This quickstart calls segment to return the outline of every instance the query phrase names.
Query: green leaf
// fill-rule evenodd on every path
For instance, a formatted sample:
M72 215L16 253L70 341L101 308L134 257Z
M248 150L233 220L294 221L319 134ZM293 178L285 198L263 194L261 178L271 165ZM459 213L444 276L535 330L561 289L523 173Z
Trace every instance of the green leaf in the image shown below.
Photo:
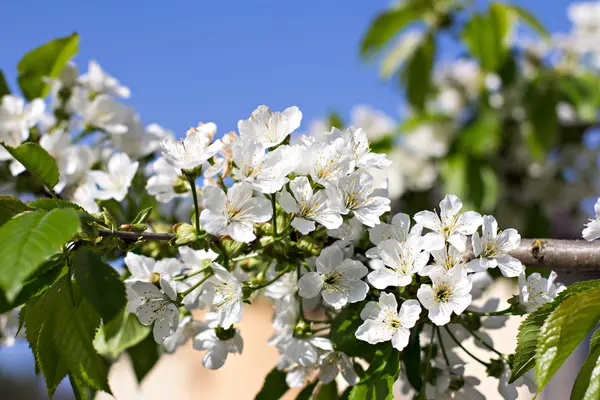
M542 37L549 37L549 33L546 29L535 16L525 9L515 4L502 4L500 5L516 15L517 18L521 20L531 28L539 33Z
M424 108L425 103L427 96L431 89L431 78L436 50L436 43L435 38L431 33L426 36L407 61L400 78L406 89L406 95L410 104L419 110Z
M482 67L488 71L497 71L502 65L508 53L513 24L515 15L501 4L495 3L490 6L487 14L475 14L471 18L465 25L463 35L463 39L468 49L473 56L478 59Z
M571 400L577 400L581 399L585 400L600 399L600 330L597 330L593 335L590 341L589 353L575 381L571 394Z
M356 338L355 332L364 321L360 317L360 312L367 302L363 302L350 304L341 311L333 320L331 326L330 340L334 343L336 349L345 353L351 357L359 356L364 357L365 354L369 354L373 350L373 346Z
M28 207L36 209L48 210L52 210L58 208L72 208L78 211L83 211L83 208L77 204L66 200L60 199L41 198L28 202L27 205Z
M26 99L31 100L37 98L43 98L49 93L50 85L44 82L44 78L57 78L70 59L77 53L78 47L79 37L76 32L69 36L53 40L33 50L22 57L17 66L18 74L18 82L22 92Z
M296 400L309 400L313 398L312 394L315 388L318 383L318 380L316 380L303 388L296 398Z
M96 391L92 388L85 384L82 380L77 377L73 375L69 375L69 378L74 394L76 400L95 400Z
M3 96L11 94L11 92L4 75L4 74L1 69L0 72L0 103Z
M388 78L399 70L405 62L415 51L419 46L426 34L422 32L414 33L416 32L408 32L398 38L398 41L386 55L383 60L380 69L380 75L384 78Z
M132 224L142 224L146 222L150 216L152 212L153 207L149 207L140 211L132 222Z
M389 344L385 350L377 350L365 374L358 384L354 387L350 393L349 400L355 400L375 399L380 400L393 400L393 383L397 380L400 370L399 353Z
M531 153L536 160L542 159L555 144L557 139L558 133L559 121L556 111L556 107L558 103L558 92L556 83L551 76L545 77L544 76L532 82L525 90L524 99L529 124L526 139Z
M314 400L334 400L338 399L338 390L337 385L335 379L333 381L327 384L321 384L318 389Z
M491 109L483 108L476 117L465 125L458 139L458 144L463 151L479 156L485 156L492 152L496 151L500 142L501 136L501 131L497 113Z
M129 354L133 367L138 383L141 383L146 376L152 369L160 357L159 346L154 339L152 333L150 333L140 342L127 350Z
M521 323L517 337L517 345L514 360L511 366L511 375L509 382L510 384L534 367L536 360L536 349L541 328L547 318L554 309L563 301L574 295L594 289L600 288L600 280L594 280L575 283L559 294L551 303L544 304L534 311Z
M535 372L538 391L542 390L570 354L597 324L600 320L600 288L595 288L574 295L566 299L549 315L541 329L536 352L536 361Z
M286 373L275 368L270 371L270 372L266 377L263 386L259 392L255 397L255 400L272 400L281 398L289 389L285 379L286 379Z
M424 17L425 13L430 7L427 1L417 0L419 1L408 1L401 4L397 7L393 9L385 11L376 16L362 40L360 53L363 57L367 57L371 56L378 51L392 38L399 32L406 27Z
M338 113L334 111L330 112L327 119L328 123L328 128L330 128L334 127L338 129L344 129L345 125L342 116Z
M148 336L150 328L141 324L135 315L127 312L123 312L115 318L98 331L94 341L94 346L99 353L112 359L117 359L120 354L127 349L136 345Z
M421 367L421 361L420 330L420 326L416 326L411 329L409 342L403 351L403 360L408 381L417 392L421 390L422 386Z
M41 211L27 212L19 215L0 227L0 243L4 244L0 248L0 285L5 291L8 300L13 301L19 292L25 279L48 257L57 251L76 234L79 227L79 219L76 212L70 209L57 209L49 212Z
M13 148L8 146L4 146L9 153L18 161L35 177L41 181L50 189L53 189L59 180L59 171L55 160L47 151L37 144L28 142L23 144L17 148Z
M4 196L0 196L0 225L2 225L16 215L24 211L29 210L29 207L23 203L18 199L10 196L6 196L2 195Z
M89 301L104 321L110 321L118 315L125 306L127 302L125 291L125 286L116 270L103 261L100 254L88 251L84 248L80 248L75 253L73 257L73 265L75 278L78 284L82 289L84 295Z

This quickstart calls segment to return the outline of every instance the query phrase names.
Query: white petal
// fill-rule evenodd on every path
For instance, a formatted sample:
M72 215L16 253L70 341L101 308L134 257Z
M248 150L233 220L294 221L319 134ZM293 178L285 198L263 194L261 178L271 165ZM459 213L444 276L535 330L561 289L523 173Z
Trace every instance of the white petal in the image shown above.
M307 220L303 218L296 217L291 221L291 226L298 230L301 234L305 235L311 232L315 229L315 222Z
M313 272L309 272L301 277L298 283L299 295L305 298L312 298L318 295L322 288L323 281L319 273Z
M498 263L498 267L503 275L510 278L519 276L524 270L523 264L517 259L511 256L503 256L496 259Z
M400 351L402 351L408 344L410 335L410 331L404 328L400 327L401 328L397 329L391 340L392 344L393 347Z

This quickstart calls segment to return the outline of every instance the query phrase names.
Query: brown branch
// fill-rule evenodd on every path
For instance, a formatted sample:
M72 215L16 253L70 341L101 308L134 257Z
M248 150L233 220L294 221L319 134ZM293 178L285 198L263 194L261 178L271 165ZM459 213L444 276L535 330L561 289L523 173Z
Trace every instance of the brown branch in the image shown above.
M164 240L168 241L175 237L175 235L170 233L164 233L142 232L114 231L103 229L98 229L99 235L107 237L112 236L127 240L133 241L142 240Z
M600 271L600 241L596 242L590 242L583 240L539 239L522 239L521 244L518 249L512 251L508 254L518 259L527 267L533 267L548 268L563 273L576 273L594 271ZM468 248L470 253L464 257L469 260L473 258L472 249L469 242Z

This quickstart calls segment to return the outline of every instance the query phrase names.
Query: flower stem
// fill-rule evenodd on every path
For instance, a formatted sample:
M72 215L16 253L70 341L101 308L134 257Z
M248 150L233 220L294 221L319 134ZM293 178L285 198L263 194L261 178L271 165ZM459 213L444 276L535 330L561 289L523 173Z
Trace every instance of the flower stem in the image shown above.
M512 315L513 307L512 309L512 306L506 309L492 312L484 312L468 311L467 313L471 315L482 316L501 316Z
M273 192L270 197L271 197L272 211L273 212L272 217L272 233L273 237L277 237L277 225L276 206L276 196Z
M185 174L186 178L190 185L192 193L195 210L195 221L196 235L200 235L199 209L198 200L196 189L195 176L189 175L190 174Z
M436 326L432 324L431 341L427 356L425 368L425 373L423 379L422 386L419 395L420 398L425 398L425 391L428 378L430 371L431 364L431 360L433 356L433 350L435 338L436 330Z
M183 292L180 293L182 299L184 298L190 293L204 283L207 279L213 275L213 273L212 272L208 272L205 277L200 280L200 281Z
M301 297L298 292L296 295L299 307L299 317L301 321L306 322L306 320L304 316L302 297ZM297 266L297 279L299 280L301 276L301 267L299 263Z
M446 331L453 340L465 353L478 362L487 367L489 367L489 363L486 362L482 360L474 355L463 346L456 338L449 329L448 327L444 327Z
M227 193L227 189L228 189L225 183L221 174L220 173L218 174L217 175L220 187L222 188L225 193Z
M229 257L227 251L223 245L218 241L216 241L215 244L219 252L223 258L223 263L225 268L228 269L229 269Z
M472 330L464 324L463 326L474 338L475 339L485 347L495 353L503 359L506 359L505 355L498 351L492 346L486 342Z
M285 269L280 272L273 278L272 279L261 284L256 286L253 286L252 289L253 290L255 291L270 285L279 279L285 274L289 271L286 269Z
M230 260L233 262L243 261L244 260L253 258L261 254L263 252L259 250L245 255L233 258Z
M207 266L201 269L188 274L185 274L174 277L173 280L176 281L184 280L189 278L200 274L212 268L211 267L210 265Z
M442 351L443 357L446 363L449 368L451 367L451 364L448 357L443 341L439 327L440 326L436 326L436 330L438 338L438 341L440 345Z

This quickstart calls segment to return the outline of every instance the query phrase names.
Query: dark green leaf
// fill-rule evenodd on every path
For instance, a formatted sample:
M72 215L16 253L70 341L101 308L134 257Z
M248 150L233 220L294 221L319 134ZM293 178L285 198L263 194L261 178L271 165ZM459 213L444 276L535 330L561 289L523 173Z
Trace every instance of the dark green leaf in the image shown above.
M127 301L124 284L116 270L104 262L100 254L91 252L83 248L79 248L75 253L73 257L73 265L75 278L78 284L82 289L84 295L89 301L104 321L110 321L118 315L125 306Z
M567 358L579 344L600 321L600 288L595 288L574 295L562 301L560 305L548 316L540 331L536 353L536 361L535 372L538 391L541 391Z
M78 49L79 36L75 33L69 36L53 40L31 51L21 58L17 67L18 73L18 82L24 96L29 100L46 97L50 89L50 85L44 82L44 78L57 78L70 59L77 53Z
M356 338L355 332L364 321L360 317L360 312L367 302L361 302L350 304L344 308L335 318L332 322L331 329L330 338L337 350L341 351L352 357L359 356L363 357L365 354L369 354L373 350L373 346Z
M423 17L425 13L430 7L427 1L417 0L419 1L408 1L401 4L396 8L382 12L372 22L367 32L364 36L361 43L361 55L367 57L372 55L378 51L392 38L403 29Z
M385 136L370 143L370 148L372 152L381 153L385 153L392 150L395 144L395 139L394 135L390 134Z
M318 389L314 400L334 400L338 399L338 390L337 385L335 379L333 381L327 384L321 384Z
M95 400L96 391L92 388L87 385L87 384L77 377L69 374L69 378L74 394L76 400Z
M265 379L263 386L260 391L255 397L255 400L273 400L281 398L289 389L289 388L286 382L286 373L275 368L270 372Z
M554 146L556 142L559 124L556 108L558 101L558 94L555 81L550 77L542 77L529 85L526 89L524 97L525 104L528 120L530 124L526 137L529 149L534 158L538 160L546 156L547 152Z
M600 399L600 330L597 330L593 335L590 341L589 353L575 381L571 394L571 400L577 400L581 399L585 400Z
M59 171L55 160L47 151L37 144L28 142L16 148L5 146L6 150L30 172L35 177L50 189L53 189L59 180Z
M94 341L94 346L99 353L116 360L120 354L127 349L136 345L149 335L150 328L142 325L134 314L123 312L99 330Z
M24 211L29 210L29 207L23 203L18 199L10 196L0 196L0 225L2 225L16 215Z
M350 400L363 400L367 399L388 400L393 400L393 383L397 380L400 370L399 353L390 345L384 350L377 350L365 374L357 385L352 390L349 397Z
M83 211L83 208L77 204L66 200L60 199L41 198L31 201L27 204L30 208L46 210L52 210L56 208L72 208L78 211Z
M296 400L309 400L313 397L312 395L315 388L318 383L318 380L316 380L303 388L296 398Z
M417 392L421 390L422 386L421 367L421 363L420 330L420 326L416 326L411 329L409 342L403 351L403 361L405 365L405 369L407 376L409 382Z
M146 338L134 346L129 348L127 351L129 354L138 383L141 383L146 376L152 369L160 357L159 346L155 341L151 333L146 336Z
M435 37L430 33L414 51L405 66L401 75L401 79L406 89L406 95L408 100L411 105L418 109L423 109L425 104L426 99L431 89L431 78L433 66L435 58L436 48L436 44Z
M13 301L20 290L24 281L45 259L53 254L72 238L77 232L79 225L79 219L76 212L70 209L57 209L49 212L43 211L34 211L21 214L0 227L0 271L0 286L4 289L8 300Z
M7 83L3 72L0 69L0 101L3 96L11 94L11 92L9 87Z

